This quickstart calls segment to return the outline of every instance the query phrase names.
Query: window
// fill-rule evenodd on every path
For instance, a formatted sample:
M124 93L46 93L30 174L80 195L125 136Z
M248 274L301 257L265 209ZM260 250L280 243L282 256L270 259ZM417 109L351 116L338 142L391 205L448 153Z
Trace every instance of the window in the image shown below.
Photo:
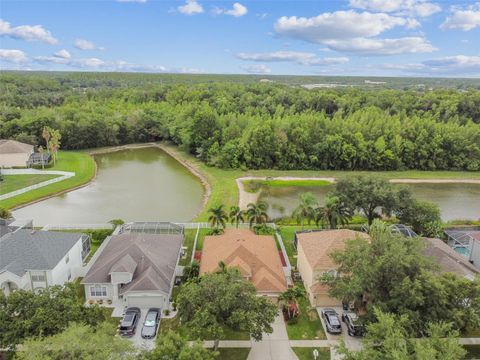
M31 280L34 282L45 282L45 275L41 274L33 275L32 273L31 278Z
M65 259L65 263L68 264L69 260L69 255L68 253Z
M106 297L107 295L107 291L105 286L96 285L94 286L90 286L90 295L93 297L97 296L98 297Z

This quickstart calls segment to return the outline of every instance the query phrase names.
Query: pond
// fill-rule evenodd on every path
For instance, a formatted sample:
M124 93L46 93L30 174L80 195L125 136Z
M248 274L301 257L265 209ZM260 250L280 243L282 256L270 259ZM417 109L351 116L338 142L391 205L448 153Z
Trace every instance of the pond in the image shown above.
M192 220L201 209L203 201L204 190L200 181L176 160L157 147L129 149L94 156L98 167L97 176L93 182L86 187L36 203L14 211L13 215L18 219L32 218L37 226L49 224L90 224L105 223L112 219L122 219L126 221L167 221L184 222Z
M423 183L421 184L413 184L403 185L410 187L413 194L417 199L429 201L437 204L441 211L442 220L447 221L457 219L468 219L475 220L480 218L480 184L448 183L437 184L429 183ZM327 194L334 189L334 185L312 187L290 187L272 188L262 191L259 199L269 203L269 208L268 213L271 218L276 218L290 215L298 204L298 198L300 193L305 192L312 192L317 198L320 205L323 205Z

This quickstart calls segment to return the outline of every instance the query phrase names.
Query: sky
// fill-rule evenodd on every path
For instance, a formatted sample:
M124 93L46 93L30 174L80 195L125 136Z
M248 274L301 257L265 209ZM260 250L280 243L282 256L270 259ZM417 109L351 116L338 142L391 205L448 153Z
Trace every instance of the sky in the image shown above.
M138 0L64 0L60 1L40 0L32 1L0 0L0 70L27 70L112 71L128 72L299 75L402 76L480 77L480 1L422 0L330 0L286 1L281 0L227 1L186 0L180 1Z

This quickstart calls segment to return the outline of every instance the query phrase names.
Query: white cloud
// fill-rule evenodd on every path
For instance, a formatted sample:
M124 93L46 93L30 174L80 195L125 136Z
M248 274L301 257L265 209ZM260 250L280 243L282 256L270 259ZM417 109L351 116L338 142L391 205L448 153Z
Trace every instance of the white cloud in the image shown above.
M57 57L65 59L70 59L71 57L71 55L67 50L63 49L53 54Z
M116 0L117 2L124 3L145 3L148 1L146 0Z
M216 15L227 14L225 15L230 15L236 17L240 17L246 15L248 11L247 7L237 2L233 4L233 8L231 9L227 9L219 8L217 7L213 9L213 13Z
M237 54L237 58L247 61L272 62L293 62L304 65L325 65L344 64L350 60L346 57L333 57L319 58L316 54L312 53L305 52L285 51L276 51L278 52L258 53L241 53Z
M105 48L96 46L93 42L83 39L76 39L74 43L74 45L77 49L84 50L105 50L103 49Z
M71 60L70 65L83 68L98 68L106 66L107 64L106 62L100 59L96 58L81 58L79 59Z
M324 43L334 50L365 55L396 55L410 53L426 53L438 50L428 42L425 38L419 37L403 37L405 38L388 39L366 38L357 38L346 40L331 40Z
M252 65L247 65L241 66L241 70L242 69L249 73L254 74L267 74L271 73L271 69L265 65L263 64L250 64Z
M466 8L452 7L451 9L451 13L441 25L440 27L443 29L460 29L464 31L469 31L477 27L480 27L480 2L477 3Z
M190 15L197 14L205 12L204 11L203 7L195 0L186 0L186 4L178 7L178 11L183 14Z
M24 63L28 61L28 59L26 55L23 51L19 50L11 49L0 49L0 60L9 62L14 63Z
M138 72L166 72L167 68L163 66L159 65L142 65L129 63L120 59L112 64L113 68L113 70L117 71Z
M275 25L276 32L280 35L317 43L322 43L327 40L349 39L359 37L372 37L398 26L403 26L411 28L419 26L415 20L397 17L381 13L375 14L367 12L360 13L350 10L348 11L339 11L331 13L324 13L317 16L309 18L292 16L288 17L284 16L278 19Z
M44 42L50 44L57 44L58 40L53 37L49 31L45 29L40 25L22 25L14 27L11 27L10 23L0 19L0 36L7 36L15 39L19 39L29 41L39 41Z
M438 4L430 2L426 0L350 0L349 3L351 7L377 12L394 13L400 15L427 17L442 10Z
M399 17L383 13L358 12L350 10L325 13L309 18L292 16L279 18L275 24L275 31L280 36L288 37L309 42L322 44L333 50L352 53L358 53L367 55L392 55L406 53L430 52L436 50L425 38L417 36L392 39L381 39L376 37L386 31L398 27L410 29L420 26L416 19Z

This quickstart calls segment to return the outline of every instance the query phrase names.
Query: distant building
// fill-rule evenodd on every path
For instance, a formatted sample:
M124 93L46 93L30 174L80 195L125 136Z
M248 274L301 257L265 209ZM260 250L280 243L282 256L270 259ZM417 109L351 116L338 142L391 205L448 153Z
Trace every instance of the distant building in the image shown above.
M229 267L237 267L240 271L244 278L252 282L256 289L258 294L274 297L287 290L287 281L283 270L280 256L273 236L267 235L257 235L252 231L248 229L226 229L223 235L205 236L201 259L200 274L211 273L219 270L219 262L222 261Z
M33 230L25 227L31 226L31 222L25 222L20 228L18 222L9 223L2 221L0 225L0 288L7 295L18 289L22 289L36 291L54 285L60 285L75 279L83 265L84 260L90 251L90 236L79 233Z
M29 144L23 143L13 140L6 140L2 139L0 142L0 167L10 168L13 167L28 167L28 162L32 154L34 154L34 146Z

